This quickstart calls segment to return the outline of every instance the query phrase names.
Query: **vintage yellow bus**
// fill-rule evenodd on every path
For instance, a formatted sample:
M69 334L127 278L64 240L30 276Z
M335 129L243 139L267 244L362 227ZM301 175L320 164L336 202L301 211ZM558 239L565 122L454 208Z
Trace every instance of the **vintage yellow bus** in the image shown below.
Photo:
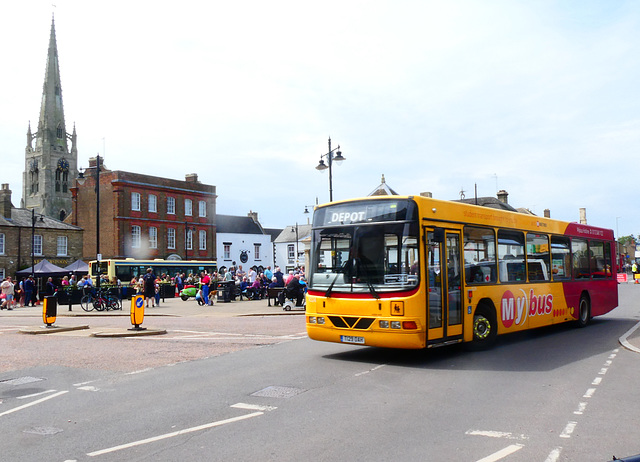
M306 324L309 337L315 340L382 347L419 349L464 342L483 348L493 343L497 335L570 321L585 327L591 318L612 311L618 302L613 230L479 206L418 196L388 196L342 201L319 206L314 211L306 307Z
M165 260L161 259L145 260L139 260L131 258L125 259L104 259L99 262L94 260L89 262L89 275L95 280L98 275L106 275L109 282L113 281L114 277L118 279L126 286L134 277L138 278L146 273L147 268L151 268L157 276L164 274L174 277L177 272L188 274L190 273L199 274L205 270L210 274L217 270L216 261L178 260Z

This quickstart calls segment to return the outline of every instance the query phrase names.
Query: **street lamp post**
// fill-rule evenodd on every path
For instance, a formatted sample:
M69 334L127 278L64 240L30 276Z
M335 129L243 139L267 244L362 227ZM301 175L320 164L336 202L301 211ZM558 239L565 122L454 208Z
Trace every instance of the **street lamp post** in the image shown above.
M31 247L31 264L32 262L31 271L31 277L35 279L34 266L34 261L35 233L35 211L32 207L31 211L32 225Z
M332 175L332 165L334 160L339 166L345 159L342 155L339 144L335 149L331 149L331 140L329 137L328 142L328 152L320 156L321 158L318 165L316 169L320 171L323 171L328 168L329 170L329 198L331 203L333 200ZM327 164L324 163L323 157L327 157ZM333 156L335 151L335 157Z
M296 269L299 265L298 266L299 260L299 235L298 224L296 221L295 229L293 226L291 232L295 232L296 242L296 250L295 265Z

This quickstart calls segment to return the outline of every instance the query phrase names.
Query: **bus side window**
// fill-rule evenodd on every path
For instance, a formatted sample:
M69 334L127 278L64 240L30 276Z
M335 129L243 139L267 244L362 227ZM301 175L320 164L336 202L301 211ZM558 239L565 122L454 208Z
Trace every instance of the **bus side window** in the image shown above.
M464 231L464 244L465 283L472 284L495 283L497 278L496 265L496 250L495 235L493 229L469 226L465 226Z
M524 253L525 245L524 234L521 232L502 229L498 229L498 253L499 269L500 273L499 277L501 282L525 281L526 277L524 261Z

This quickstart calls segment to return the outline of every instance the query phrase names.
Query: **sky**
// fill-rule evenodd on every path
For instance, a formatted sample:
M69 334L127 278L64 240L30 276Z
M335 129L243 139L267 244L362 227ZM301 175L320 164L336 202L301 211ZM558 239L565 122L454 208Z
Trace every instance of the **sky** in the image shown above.
M324 153L339 145L346 161L333 167L333 200L366 196L379 185L383 174L389 187L406 196L428 191L440 199L480 196L494 196L498 190L507 190L511 206L528 208L539 216L548 208L552 218L578 222L580 208L586 208L588 224L614 229L619 236L640 235L640 181L635 176L640 136L640 1L400 0L274 1L114 1L107 2L26 0L4 8L0 42L4 44L0 99L0 181L11 185L14 205L19 206L28 123L37 128L52 14L55 22L67 130L76 125L80 167L99 152L108 168L179 179L192 172L217 188L217 212L239 216L255 210L263 227L276 228L307 221L305 206L329 202L329 176L314 169Z

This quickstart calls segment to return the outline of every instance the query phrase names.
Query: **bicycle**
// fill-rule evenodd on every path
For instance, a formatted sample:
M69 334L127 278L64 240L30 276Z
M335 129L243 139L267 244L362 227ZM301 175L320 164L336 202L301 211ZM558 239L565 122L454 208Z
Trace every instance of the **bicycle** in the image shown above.
M98 311L111 310L121 310L120 300L114 295L106 293L100 289L96 294L89 293L83 296L80 303L83 310L88 312L94 309Z

